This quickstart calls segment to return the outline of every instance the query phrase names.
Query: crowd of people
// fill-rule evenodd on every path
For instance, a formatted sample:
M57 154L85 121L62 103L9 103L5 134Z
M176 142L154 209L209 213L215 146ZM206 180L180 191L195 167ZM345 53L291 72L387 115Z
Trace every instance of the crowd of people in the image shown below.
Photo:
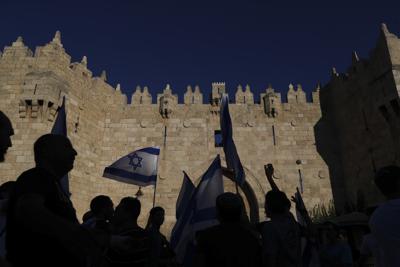
M29 266L80 266L84 267L161 266L169 267L182 266L168 240L160 231L165 215L164 208L156 206L151 209L147 224L143 229L138 223L138 218L141 212L141 204L138 198L128 196L121 199L116 208L110 197L103 195L96 196L90 203L90 210L85 213L80 224L72 203L60 184L60 180L72 169L77 153L68 138L61 135L45 134L36 141L33 148L34 152L35 167L24 172L14 181L4 183L0 187L0 266L24 267ZM267 220L257 225L250 223L244 207L244 202L239 194L226 192L218 196L216 200L217 217L219 224L199 231L194 235L195 243L192 265L197 267L210 266L257 266L278 267L325 266L329 267L350 266L367 266L366 258L371 255L375 257L375 266L400 266L400 168L396 166L385 167L378 171L375 178L375 184L387 198L387 202L378 207L372 214L369 225L371 233L365 236L360 257L355 258L347 241L346 233L336 224L332 222L325 223L322 239L298 197L288 198L285 192L281 191L273 180L273 166L269 163L265 168L265 173L272 189L265 196L265 212ZM6 115L0 111L0 167L8 148L12 146L13 127ZM303 220L301 225L291 213L291 202L295 203L296 209Z

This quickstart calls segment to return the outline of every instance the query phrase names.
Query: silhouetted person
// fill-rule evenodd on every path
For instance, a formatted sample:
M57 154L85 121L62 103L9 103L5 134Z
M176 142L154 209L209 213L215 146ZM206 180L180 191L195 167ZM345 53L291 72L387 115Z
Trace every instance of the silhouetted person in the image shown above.
M241 220L240 220L243 227L244 227L248 230L261 242L261 236L260 232L257 227L257 226L251 223L248 215L246 209L244 200L242 196L240 195L236 195L239 197L241 204L241 208L242 212L241 216Z
M138 225L137 220L140 214L141 208L141 203L137 198L129 197L125 197L119 203L115 210L114 216L111 223L113 234L122 237L130 237L129 241L125 243L125 247L116 249L110 248L107 253L108 262L110 267L135 266L149 266L150 250L150 238L148 233Z
M207 266L232 267L241 266L245 267L260 266L261 262L261 249L258 239L247 229L243 225L241 221L242 213L242 204L240 198L235 194L227 192L218 196L216 201L217 213L217 217L220 222L220 224L198 232L196 236L197 242L195 261L195 266Z
M0 110L0 163L5 160L5 155L7 152L8 148L12 146L11 139L10 137L14 134L14 131L11 122L7 116ZM1 202L0 213L0 266L8 264L4 261L5 251L5 241L6 229L5 225L6 219L5 210L7 205L5 200L7 196L3 195Z
M11 122L7 116L1 111L0 112L0 162L3 162L5 158L4 157L7 152L8 148L12 146L11 140L10 136L14 135L14 131Z
M114 212L114 206L112 201L110 197L103 195L99 195L92 199L90 205L91 217L84 222L83 225L93 229L100 230L108 232L111 232L111 228L110 221L113 216Z
M368 229L364 235L363 238L360 249L360 256L358 260L358 263L360 267L369 266L373 263L375 267L380 267L385 266L383 262L383 256L382 256L375 237L373 235ZM373 207L366 210L366 214L370 219L372 214L376 209L376 207ZM373 257L373 262L372 259Z
M290 211L290 201L284 192L277 190L270 190L265 197L265 213L271 220L264 223L262 231L262 241L263 245L262 249L263 265L268 267L283 266L293 267L296 266L301 266L301 245L300 228Z
M320 253L320 259L321 267L349 267L353 266L353 262L351 250L350 246L348 244L346 239L341 237L340 230L338 226L330 222L325 224L326 228L324 244L321 246Z
M298 222L300 229L301 242L302 260L302 267L313 267L320 266L319 260L318 241L318 231L316 227L312 221L304 204L302 200L301 195L298 188L296 188L296 193L290 198L295 204L296 213Z
M165 267L172 266L176 266L175 254L165 236L160 232L160 228L164 221L165 212L162 207L156 206L158 207L153 207L150 211L148 222L146 228L150 236L151 240L151 265L154 266Z
M400 168L397 166L387 166L378 171L375 177L375 184L387 199L387 202L379 206L372 215L369 224L373 235L376 240L382 256L384 266L400 266Z
M101 253L101 245L85 230L79 224L72 203L62 189L59 180L71 170L77 153L68 138L58 135L47 134L40 137L34 144L34 154L36 167L21 174L16 181L15 188L9 202L7 221L7 234L6 239L7 259L12 263L13 267L26 266L88 266L88 258L91 262L95 262L95 256Z
M0 257L3 258L5 257L5 253L6 251L5 247L6 227L6 217L8 208L8 204L10 196L14 189L15 185L15 181L10 181L3 183L0 187Z
M358 261L360 267L366 266L370 266L368 259L369 260L372 256L374 260L374 266L376 267L380 267L385 266L383 257L381 255L380 249L375 238L372 233L368 233L363 236L363 238L360 249L360 257Z

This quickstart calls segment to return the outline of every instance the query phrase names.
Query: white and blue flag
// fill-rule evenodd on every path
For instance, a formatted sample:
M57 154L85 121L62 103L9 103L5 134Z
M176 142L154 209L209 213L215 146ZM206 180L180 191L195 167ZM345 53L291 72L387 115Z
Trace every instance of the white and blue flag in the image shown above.
M171 233L171 245L175 251L179 262L184 263L188 266L190 266L189 261L194 258L192 257L196 232L212 226L218 224L216 206L216 198L223 193L223 186L221 164L219 154L214 160L208 169L203 175L200 182L195 190L182 215L178 219Z
M133 184L138 186L142 186L155 185L157 181L158 158L160 153L160 147L147 147L142 149L134 151L118 160L104 170L103 177L108 178L127 183Z
M239 185L243 185L245 181L245 175L244 170L237 151L235 144L233 140L233 136L232 123L229 111L229 102L228 95L224 94L221 99L220 116L220 123L222 138L223 149L225 154L226 162L228 169L233 170L235 182Z
M65 101L65 97L64 95L61 107L59 108L57 117L53 125L51 132L51 134L63 135L63 136L67 137L67 129L66 118ZM60 180L60 184L65 194L69 197L71 194L69 190L69 181L68 174L67 174Z
M195 187L193 183L190 179L186 172L183 172L184 174L183 180L181 188L176 204L176 217L177 221L180 218L184 211L187 207L190 200L195 190Z

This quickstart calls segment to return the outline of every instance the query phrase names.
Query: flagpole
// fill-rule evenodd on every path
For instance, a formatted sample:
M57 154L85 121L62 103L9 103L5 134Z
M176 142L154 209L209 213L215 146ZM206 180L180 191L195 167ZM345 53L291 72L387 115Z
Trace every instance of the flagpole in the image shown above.
M156 191L158 179L159 179L158 168L159 159L157 159L157 178L156 182L154 186L153 203L153 208L155 207L156 195ZM165 124L164 126L163 146L164 150L165 150L166 144L167 131L167 127ZM163 152L162 158L165 159L165 151L163 151L162 154ZM161 150L161 148L159 149ZM161 155L161 151L160 152Z
M303 193L303 183L302 174L300 169L298 169L299 177L300 188L300 192Z
M232 170L233 174L235 179L234 178L235 182L236 193L239 197L240 196L239 187L237 179L236 180L235 170Z
M239 190L238 184L235 180L236 194L239 195L240 195Z
M157 158L157 177L156 181L154 185L153 201L153 208L155 207L156 195L157 183L159 179L160 174L159 176L158 172L159 166L158 167L159 163L159 158ZM164 147L165 145L165 140L164 142ZM164 150L163 153L165 153ZM159 149L161 150L161 148ZM160 152L161 155L161 151ZM164 157L164 154L163 155Z
M156 180L156 182L154 186L153 202L153 209L155 206L156 194L157 182ZM157 179L158 181L158 176L157 174Z

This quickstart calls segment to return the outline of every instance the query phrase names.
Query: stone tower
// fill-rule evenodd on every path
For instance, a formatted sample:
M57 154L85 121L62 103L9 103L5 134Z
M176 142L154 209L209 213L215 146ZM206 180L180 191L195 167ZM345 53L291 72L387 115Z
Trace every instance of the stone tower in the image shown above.
M332 181L332 189L337 207L342 207L349 203L362 208L379 203L383 198L376 188L373 181L376 170L386 165L400 164L400 144L399 140L400 132L400 108L399 99L400 77L400 39L395 35L389 32L385 24L382 24L381 31L376 46L370 53L369 59L360 59L355 51L352 55L352 64L345 73L338 73L334 67L330 81L321 89L319 94L322 111L322 116L315 127L318 151L328 165L331 177L335 177Z

